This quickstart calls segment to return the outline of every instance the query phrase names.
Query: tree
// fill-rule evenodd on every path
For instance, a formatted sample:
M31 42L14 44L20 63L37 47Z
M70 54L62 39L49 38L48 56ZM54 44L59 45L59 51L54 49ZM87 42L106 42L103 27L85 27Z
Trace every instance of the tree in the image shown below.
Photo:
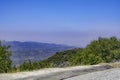
M27 61L23 61L25 62L19 66L20 71L28 71L33 70L33 62L32 64L31 60L25 60Z
M9 46L7 46L3 44L2 43L0 40L0 73L6 73L10 71L11 69L12 61L10 59L11 53L8 49L11 47Z

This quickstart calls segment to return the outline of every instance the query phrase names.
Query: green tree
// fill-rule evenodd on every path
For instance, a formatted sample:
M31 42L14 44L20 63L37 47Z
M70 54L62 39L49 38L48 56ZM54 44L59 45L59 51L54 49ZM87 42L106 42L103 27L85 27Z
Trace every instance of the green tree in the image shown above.
M28 71L33 70L33 62L32 64L31 60L28 60L26 61L22 64L19 66L20 71Z
M6 73L10 71L11 69L11 67L12 63L10 59L11 53L8 49L11 47L9 46L7 46L3 44L2 43L0 40L0 73Z

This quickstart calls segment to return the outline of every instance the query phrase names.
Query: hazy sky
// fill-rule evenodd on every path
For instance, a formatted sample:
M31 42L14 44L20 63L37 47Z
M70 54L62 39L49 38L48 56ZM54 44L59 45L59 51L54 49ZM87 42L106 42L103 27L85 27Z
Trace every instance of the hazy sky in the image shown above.
M120 38L120 0L0 0L0 40L4 40L11 41L15 40L22 41L34 41L41 42L54 43L71 45L76 46L84 46L90 42L90 41L98 38L99 36L104 37L116 36L116 37Z

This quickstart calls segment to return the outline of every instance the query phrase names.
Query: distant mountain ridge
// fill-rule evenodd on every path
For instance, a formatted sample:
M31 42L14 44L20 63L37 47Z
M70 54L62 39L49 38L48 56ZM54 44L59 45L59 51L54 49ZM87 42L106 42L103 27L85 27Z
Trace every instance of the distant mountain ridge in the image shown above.
M18 65L23 63L24 61L29 59L33 61L39 61L47 58L53 55L57 52L63 51L66 50L72 49L75 47L63 45L57 44L44 43L36 42L27 42L13 41L8 41L4 43L7 45L10 45L11 46L10 50L12 51L12 55L11 58L13 62L14 65Z

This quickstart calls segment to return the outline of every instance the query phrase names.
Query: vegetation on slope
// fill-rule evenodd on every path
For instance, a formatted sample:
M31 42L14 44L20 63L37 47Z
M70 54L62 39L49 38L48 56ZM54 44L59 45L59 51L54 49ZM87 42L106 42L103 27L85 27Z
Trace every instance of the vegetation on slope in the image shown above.
M26 61L21 65L20 64L19 70L21 71L28 70L26 71L30 70L34 70L37 69L46 68L61 67L70 66L70 63L69 62L71 58L75 55L78 50L81 50L79 49L73 49L71 50L64 51L62 52L58 52L53 56L48 58L48 59L38 62L36 62L32 63L30 60Z
M12 70L13 71L26 71L38 69L45 68L58 67L62 67L78 65L91 65L100 63L104 63L115 62L120 61L120 39L119 41L116 37L106 38L100 38L102 37L98 38L98 40L96 40L92 41L89 45L86 46L86 48L81 48L69 50L61 52L58 52L54 55L45 60L37 62L33 62L29 60L24 62L23 64L16 68L17 67L13 67Z
M95 40L93 41L83 49L81 48L70 50L65 51L61 52L57 52L54 56L50 57L47 59L40 62L31 63L30 61L27 62L20 66L20 70L22 68L22 70L28 70L26 69L24 69L23 66L27 65L26 66L26 67L30 66L30 64L32 65L32 69L29 69L30 70L43 68L54 67L63 67L67 66L82 65L91 65L101 63L107 63L115 61L119 61L120 59L120 39L119 41L116 37L106 38L100 38L102 37L98 38L98 40Z
M116 61L120 60L120 40L116 39L118 38L112 37L111 38L107 39L109 38L100 38L97 40L92 41L83 51L80 52L76 52L78 53L74 56L73 55L72 61L70 61L72 65L84 65L89 64L91 65L100 63Z
M69 50L61 52L57 52L54 56L50 57L46 60L45 61L49 62L51 67L61 67L70 66L70 63L69 63L73 56L75 56L75 55L77 52L78 51L82 49L71 49L73 50Z

